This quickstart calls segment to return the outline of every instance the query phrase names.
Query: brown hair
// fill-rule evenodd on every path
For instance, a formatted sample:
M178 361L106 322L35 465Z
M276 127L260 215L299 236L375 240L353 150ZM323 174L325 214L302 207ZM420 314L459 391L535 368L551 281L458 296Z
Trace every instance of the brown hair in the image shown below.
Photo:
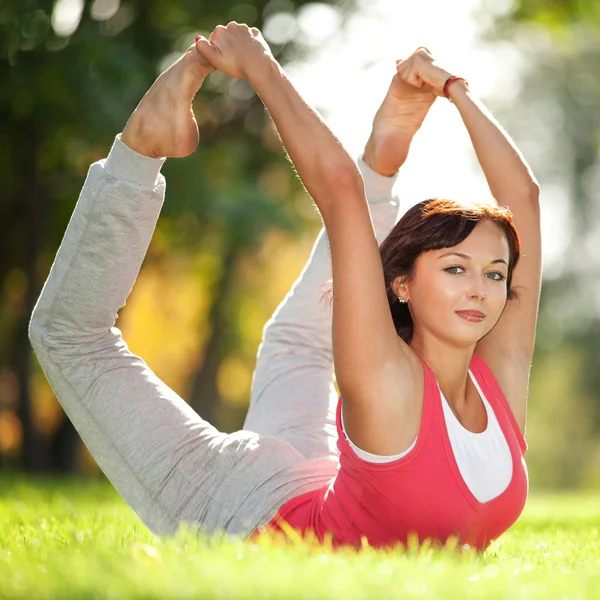
M497 205L480 203L468 205L445 199L434 198L423 201L410 208L399 220L379 247L389 305L397 333L407 344L411 342L413 334L413 322L407 303L400 303L390 284L399 276L405 276L409 281L414 273L414 266L417 259L423 252L453 247L465 240L479 222L487 218L499 225L506 235L509 247L509 260L507 278L507 300L513 300L519 296L511 287L512 275L520 256L520 239L513 223L511 211L506 207Z

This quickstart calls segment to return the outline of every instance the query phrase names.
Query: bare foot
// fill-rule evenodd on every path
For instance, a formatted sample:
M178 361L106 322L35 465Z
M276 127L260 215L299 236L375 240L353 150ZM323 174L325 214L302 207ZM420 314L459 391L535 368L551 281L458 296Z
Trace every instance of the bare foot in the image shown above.
M194 43L179 59L159 76L142 99L128 121L121 135L121 140L128 146L139 153L153 158L166 157L186 157L195 151L199 142L199 133L197 123L192 108L192 102L207 75L215 69L197 50Z
M427 86L417 88L403 81L397 72L392 79L389 90L375 116L371 135L365 147L364 160L372 169L383 175L390 176L397 172L406 159L411 141L413 137L420 127L436 97L432 90Z

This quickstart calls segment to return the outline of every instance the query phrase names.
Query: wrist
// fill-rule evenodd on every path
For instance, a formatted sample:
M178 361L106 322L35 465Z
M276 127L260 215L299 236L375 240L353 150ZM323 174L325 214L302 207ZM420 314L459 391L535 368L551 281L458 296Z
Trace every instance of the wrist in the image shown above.
M248 68L243 69L243 76L257 92L257 88L269 83L270 80L275 76L281 76L282 70L277 60L273 57L265 54L261 60L250 64Z
M469 92L469 87L467 82L463 79L458 79L450 83L447 88L447 96L450 101L454 103L461 98L466 96Z
M435 67L435 71L430 75L430 84L436 96L440 97L444 97L444 86L449 77L451 77L453 74L440 67Z
M374 128L365 146L362 157L367 166L380 175L387 177L391 177L397 173L406 160L412 138L412 134L403 134L396 131L392 136L379 136Z

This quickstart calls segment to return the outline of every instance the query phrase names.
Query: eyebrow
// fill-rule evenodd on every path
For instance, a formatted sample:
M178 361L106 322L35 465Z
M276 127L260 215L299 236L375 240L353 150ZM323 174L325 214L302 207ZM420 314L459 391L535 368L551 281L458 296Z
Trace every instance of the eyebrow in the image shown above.
M455 252L449 252L437 257L440 259L449 256L458 256L464 259L470 260L472 258L468 255L463 253ZM508 263L503 259L496 259L492 261L491 260L491 264L500 263L504 263L507 267Z

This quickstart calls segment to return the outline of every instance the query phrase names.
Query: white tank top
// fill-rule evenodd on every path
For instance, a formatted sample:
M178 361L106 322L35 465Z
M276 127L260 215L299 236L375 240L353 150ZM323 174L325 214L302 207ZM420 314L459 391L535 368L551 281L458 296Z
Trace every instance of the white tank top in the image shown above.
M453 453L461 475L470 490L479 502L486 502L498 496L505 491L511 481L513 467L510 449L493 410L470 369L469 374L486 408L488 424L483 432L473 433L462 426L452 411L438 384L447 429ZM350 446L359 457L369 462L384 463L399 459L410 452L416 444L417 439L404 451L396 455L386 456L376 455L360 449L348 438L343 425L343 410L342 412L342 429Z

